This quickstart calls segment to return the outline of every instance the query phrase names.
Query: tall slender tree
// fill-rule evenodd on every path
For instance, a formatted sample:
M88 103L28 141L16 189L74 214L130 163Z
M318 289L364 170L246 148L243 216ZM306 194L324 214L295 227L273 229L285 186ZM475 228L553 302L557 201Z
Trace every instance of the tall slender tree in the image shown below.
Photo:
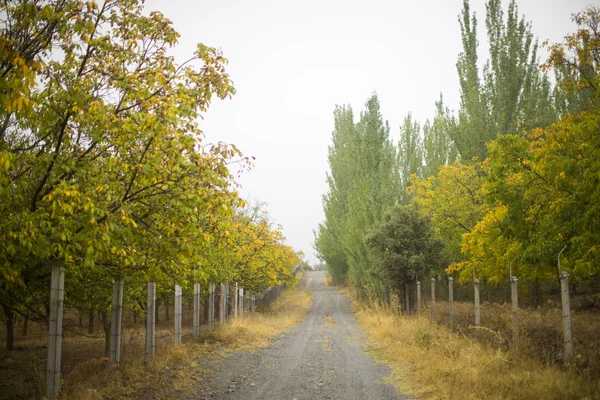
M327 175L328 191L323 197L323 207L325 215L325 221L320 225L315 233L315 248L320 257L326 264L333 279L337 285L347 279L348 267L347 257L342 244L342 238L348 213L348 198L352 183L350 172L352 165L353 153L356 149L351 146L355 134L356 136L353 112L350 106L336 106L334 113L334 129L328 155L329 171Z
M326 218L315 233L315 247L321 257L328 265L330 271L335 280L343 280L347 277L359 287L369 284L376 288L381 288L381 280L373 275L377 272L373 265L378 262L365 243L365 235L380 223L382 217L388 208L399 201L401 189L397 161L397 151L389 136L389 125L381 116L378 97L375 93L365 104L365 110L361 114L359 122L354 125L352 110L348 107L337 107L334 113L334 131L332 135L332 143L329 148L329 162L330 170L327 177L329 189L322 199Z
M420 133L421 132L420 123L412 117L411 113L408 113L405 118L400 128L400 135L398 157L398 161L400 168L400 177L403 189L408 185L411 175L415 174L420 177L423 169L423 144Z
M432 121L427 120L423 127L423 157L424 161L423 170L423 176L426 177L436 175L440 167L454 162L457 158L456 148L451 139L451 130L456 128L456 121L448 108L444 106L442 95L440 93L440 99L435 103L436 109L434 117Z
M477 19L475 13L471 13L468 0L465 0L459 20L463 46L463 50L459 55L457 66L460 84L461 98L457 129L452 130L454 141L462 159L468 162L475 156L482 160L486 155L486 143L495 138L498 134L517 133L522 129L546 126L556 120L556 112L553 105L551 85L546 75L539 71L537 55L538 43L531 31L531 24L526 22L523 16L519 17L518 10L515 0L510 1L505 18L501 0L488 0L486 4L486 25L489 48L488 59L480 75L478 60Z

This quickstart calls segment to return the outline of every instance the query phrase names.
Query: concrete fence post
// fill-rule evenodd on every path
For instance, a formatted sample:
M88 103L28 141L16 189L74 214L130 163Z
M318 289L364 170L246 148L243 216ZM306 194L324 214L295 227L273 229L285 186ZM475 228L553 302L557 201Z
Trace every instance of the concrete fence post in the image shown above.
M148 282L147 287L147 297L146 320L146 352L145 350L146 359L150 359L154 356L156 351L155 330L156 323L155 320L156 294L156 282Z
M421 295L421 282L419 281L416 282L417 286L417 313L420 317L421 313L422 306Z
M240 287L239 290L239 299L238 303L239 307L239 316L242 317L244 316L244 289Z
M47 374L46 377L46 394L49 399L53 398L58 394L60 386L61 364L62 339L63 321L64 297L64 268L60 267L53 267L51 275L49 322L48 345Z
M226 312L225 310L226 300L225 284L221 282L220 286L219 307L219 325L224 325Z
M226 323L229 318L229 294L230 296L229 289L229 283L226 283L225 286L225 321Z
M200 288L200 283L194 283L193 311L193 336L195 339L199 339L200 327Z
M564 356L564 361L568 363L572 360L574 352L573 347L572 338L571 317L570 302L568 280L568 273L564 271L560 273L561 297L562 308L563 330Z
M234 281L233 301L234 317L235 318L239 317L238 316L238 283Z
M406 311L407 316L410 312L410 308L409 289L409 284L405 284L405 292L406 310Z
M256 293L254 292L252 292L251 297L251 307L252 313L255 313L256 311Z
M432 277L431 280L431 321L434 322L436 321L435 308L435 278Z
M477 278L474 281L474 302L475 320L475 324L474 322L475 327L479 327L480 325L480 294L479 290L480 290L479 284L480 286L480 282Z
M119 280L113 284L112 307L111 321L110 352L110 361L118 365L120 361L120 346L122 326L122 311L123 289L123 281Z
M182 336L182 289L180 285L175 285L175 294L174 317L174 330L175 328L174 343L177 344L181 344Z
M514 275L511 279L511 308L513 319L513 344L515 347L518 343L519 330L518 309L518 292L517 287L518 279Z
M208 321L208 327L210 331L213 331L215 327L215 284L210 282L209 287L209 300Z
M453 277L449 277L448 279L449 289L449 323L451 328L453 326L454 318L454 304L453 285L453 281L454 281Z
M245 290L244 293L244 304L245 310L243 311L247 314L251 313L250 312L250 297L251 291L249 290Z

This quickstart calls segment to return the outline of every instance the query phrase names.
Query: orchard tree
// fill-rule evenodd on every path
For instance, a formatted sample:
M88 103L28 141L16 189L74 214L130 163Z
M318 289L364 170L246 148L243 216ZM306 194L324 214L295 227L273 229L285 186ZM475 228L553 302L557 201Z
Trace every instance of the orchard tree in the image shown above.
M433 229L436 237L440 238L444 244L444 256L450 263L461 261L464 257L461 251L462 235L469 233L483 216L484 197L481 189L487 178L480 162L464 165L456 163L452 165L442 166L437 175L422 179L414 176L408 190L413 196L414 202L418 204L424 213L430 216Z
M590 7L584 11L573 16L573 20L579 28L577 32L567 35L564 42L547 45L550 51L550 55L547 61L541 68L546 71L554 69L558 84L555 90L555 98L557 110L562 114L576 114L598 99L600 92L600 80L599 75L600 55L599 51L600 35L600 7Z
M516 266L520 278L539 284L557 281L556 255L566 245L561 262L561 267L571 272L573 282L588 281L598 275L598 235L597 222L600 218L597 211L599 181L598 150L598 133L600 110L597 102L599 65L597 56L600 48L596 26L600 17L597 9L591 8L573 18L583 27L579 32L567 36L565 43L551 46L552 51L545 67L571 71L568 80L559 83L579 103L584 97L590 99L587 104L578 103L582 110L576 113L564 115L561 120L544 129L538 128L527 131L524 136L508 135L500 137L489 145L490 156L485 165L487 180L482 191L485 200L484 215L471 232L463 237L463 252L469 256L458 266L466 277L476 268L485 276L497 281L508 276L508 265L514 256L519 255L519 262Z
M127 278L142 281L162 277L169 286L198 260L198 253L210 236L202 222L208 214L220 214L237 201L227 163L240 154L234 148L220 144L205 146L196 120L207 109L213 96L225 98L235 92L224 68L227 60L215 49L200 44L188 61L177 65L166 51L177 44L178 35L170 23L159 11L144 15L142 2L135 0L108 0L102 3L64 0L44 2L24 1L4 3L0 34L0 66L3 78L0 83L0 272L0 302L8 312L41 311L47 285L51 267L66 266L68 290L75 294L96 288L80 287L88 282L100 283L106 294L114 280ZM88 303L96 299L73 296L72 301Z

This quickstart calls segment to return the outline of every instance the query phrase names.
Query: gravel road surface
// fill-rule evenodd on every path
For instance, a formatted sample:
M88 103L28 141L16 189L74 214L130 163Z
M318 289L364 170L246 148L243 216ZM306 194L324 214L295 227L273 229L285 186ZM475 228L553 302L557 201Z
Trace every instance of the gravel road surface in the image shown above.
M215 372L199 386L197 399L261 400L266 399L288 400L317 399L411 399L411 397L401 394L390 384L383 383L383 378L389 375L389 368L373 360L362 348L365 335L356 324L346 296L325 285L325 272L312 272L308 274L307 289L312 293L313 304L304 321L277 338L269 348L259 350L253 353L235 352L224 359L220 358L208 359L205 367Z

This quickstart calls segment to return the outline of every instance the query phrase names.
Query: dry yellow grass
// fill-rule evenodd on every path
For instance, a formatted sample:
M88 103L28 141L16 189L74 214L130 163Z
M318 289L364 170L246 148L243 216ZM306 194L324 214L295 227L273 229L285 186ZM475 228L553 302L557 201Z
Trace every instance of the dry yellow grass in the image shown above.
M465 336L453 332L444 326L431 324L426 317L400 317L379 306L360 306L355 300L356 316L359 325L369 333L372 344L371 352L378 359L390 365L393 370L393 381L401 390L425 399L591 399L600 398L600 381L586 379L574 370L543 362L528 355L509 350L505 351L473 340Z
M189 341L179 346L171 345L148 362L141 360L128 363L122 368L114 368L107 359L93 360L80 365L65 377L61 397L65 399L81 400L141 398L145 394L150 398L168 398L179 397L184 394L190 394L194 387L195 382L201 380L203 376L210 372L202 368L200 360L212 354L224 354L236 350L252 351L256 349L268 346L272 337L290 328L302 320L312 303L309 292L297 289L283 291L279 299L265 312L230 321L222 327L217 328L214 332L204 334L198 342Z
M542 307L538 308L519 308L520 351L526 352L542 361L552 363L561 363L563 354L562 333L562 311L560 307ZM600 314L596 311L572 310L572 327L573 341L576 357L573 363L577 369L591 379L600 380ZM513 322L509 304L482 303L481 324L491 330L481 332L479 339L497 347L507 348L511 344ZM473 304L465 302L455 302L454 310L455 318L455 327L470 335L474 335L474 330L468 327L473 324ZM449 302L437 302L436 306L438 323L448 323Z
M279 333L284 331L297 324L303 317L312 304L310 295L307 291L294 290L284 292L278 300L271 306L270 310L264 313L257 313L246 317L242 319L231 320L226 325L215 331L215 339L222 344L226 345L228 349L244 349L242 348L254 349L266 346L269 342L268 339Z

